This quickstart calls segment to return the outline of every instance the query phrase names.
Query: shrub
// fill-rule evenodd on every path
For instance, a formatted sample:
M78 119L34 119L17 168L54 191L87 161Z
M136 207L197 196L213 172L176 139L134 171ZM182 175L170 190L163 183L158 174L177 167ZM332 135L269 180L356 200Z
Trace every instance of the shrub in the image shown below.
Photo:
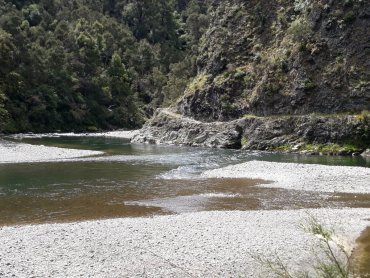
M343 19L345 23L350 23L356 19L356 14L352 11L350 11L345 14Z
M306 225L302 225L302 228L308 233L318 238L319 240L318 250L314 250L314 255L317 261L313 268L313 272L317 274L313 277L334 278L343 278L358 277L356 274L352 255L340 242L336 240L335 231L326 228L321 224L314 217L310 217L308 220ZM251 256L273 274L278 277L286 278L301 277L311 277L310 272L306 271L304 272L292 273L284 262L280 259L278 255L273 259L265 258L253 255ZM318 257L317 254L322 254L324 257Z
M292 22L289 28L288 27L288 32L292 37L295 42L306 42L312 34L312 30L306 18L300 17Z
M208 75L207 75L203 73L194 78L192 82L188 85L187 92L193 93L204 88L205 85L208 79Z

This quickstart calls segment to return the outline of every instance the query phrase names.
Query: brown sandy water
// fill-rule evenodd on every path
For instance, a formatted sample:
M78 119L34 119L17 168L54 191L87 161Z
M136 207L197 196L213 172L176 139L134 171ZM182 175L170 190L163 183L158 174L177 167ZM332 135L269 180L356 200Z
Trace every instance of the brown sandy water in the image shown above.
M269 183L261 180L235 179L165 180L156 179L149 181L151 186L145 186L139 189L134 184L125 186L117 185L113 187L103 183L96 187L76 185L73 191L68 193L66 188L59 192L55 191L46 193L20 194L15 193L11 196L0 195L0 225L7 225L66 222L124 217L133 217L215 210L256 210L313 208L328 207L370 207L370 194L357 195L353 194L333 194L323 195L319 193L259 187L255 185Z

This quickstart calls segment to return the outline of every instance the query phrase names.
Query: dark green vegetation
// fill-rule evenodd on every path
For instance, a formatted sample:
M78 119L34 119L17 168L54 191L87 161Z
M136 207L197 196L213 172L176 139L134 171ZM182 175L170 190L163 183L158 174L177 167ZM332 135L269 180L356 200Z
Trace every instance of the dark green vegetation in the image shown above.
M238 143L230 145L253 149L299 149L305 146L320 152L364 150L370 146L370 64L369 32L370 28L370 6L360 0L331 1L327 0L278 0L270 1L252 0L212 1L186 0L170 1L138 0L12 1L1 0L0 38L0 117L8 119L2 129L7 132L71 130L89 130L139 127L159 107L169 107L180 122L185 116L205 123L239 121L235 132ZM166 117L155 116L155 120L164 135L176 130ZM208 138L201 128L196 133ZM159 138L153 134L153 142Z
M11 132L35 131L40 132L62 130L84 130L111 129L120 127L131 128L140 126L146 118L152 115L154 109L161 105L175 94L183 91L189 78L195 75L195 55L197 50L195 46L207 25L206 8L201 1L168 1L106 0L95 1L83 0L49 0L17 1L0 0L0 131Z

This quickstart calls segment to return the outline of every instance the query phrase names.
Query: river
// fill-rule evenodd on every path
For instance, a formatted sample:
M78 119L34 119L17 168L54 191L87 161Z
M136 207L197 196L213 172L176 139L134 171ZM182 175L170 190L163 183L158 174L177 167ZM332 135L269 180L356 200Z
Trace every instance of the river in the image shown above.
M69 148L104 151L106 155L90 158L76 159L66 162L7 164L0 164L0 225L47 223L126 217L148 216L160 214L173 214L211 210L245 210L286 209L328 207L333 208L346 206L353 207L370 207L370 194L354 194L316 193L305 191L263 188L253 186L270 181L239 179L232 180L222 179L206 179L199 177L203 171L252 160L358 166L370 167L370 162L360 157L305 156L286 154L276 154L235 150L208 149L170 146L140 145L130 144L129 140L114 138L92 137L55 137L51 138L32 138L17 140L24 143Z

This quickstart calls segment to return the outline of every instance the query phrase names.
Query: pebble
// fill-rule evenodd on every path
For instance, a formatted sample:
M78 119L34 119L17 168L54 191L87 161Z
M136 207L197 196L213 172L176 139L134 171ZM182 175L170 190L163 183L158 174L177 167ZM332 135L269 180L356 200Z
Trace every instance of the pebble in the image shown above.
M186 277L190 275L196 277L270 277L264 268L251 255L261 255L262 257L274 259L276 254L291 267L292 271L310 269L315 256L308 251L317 244L317 238L306 234L299 226L306 221L309 215L316 217L326 226L334 229L353 246L356 239L369 224L370 209L321 209L266 211L245 211L201 212L168 216L158 216L150 218L130 218L60 224L6 227L0 230L0 257L11 258L12 262L0 265L2 277L85 277L142 277L144 269L148 277ZM25 249L12 248L11 254L7 254L10 246L16 246L21 239ZM45 261L54 261L45 267ZM127 239L132 239L132 244L127 244ZM90 240L80 241L82 237ZM146 240L149 234L152 240ZM110 244L117 241L122 244ZM94 234L88 233L94 229Z

